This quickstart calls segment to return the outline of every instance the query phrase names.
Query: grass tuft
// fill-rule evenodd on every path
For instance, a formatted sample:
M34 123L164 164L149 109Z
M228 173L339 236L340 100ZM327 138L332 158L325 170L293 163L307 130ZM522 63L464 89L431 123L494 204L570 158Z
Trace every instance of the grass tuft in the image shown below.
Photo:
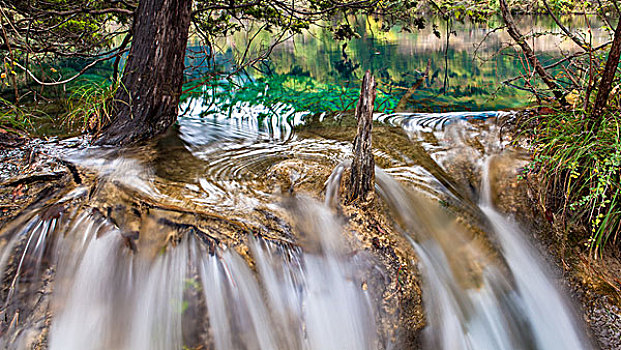
M118 86L112 85L108 82L86 81L68 91L67 97L56 99L46 103L39 103L32 101L18 105L7 100L0 98L0 128L6 128L24 131L34 136L51 136L55 135L66 136L87 132L95 133L110 121L113 98Z
M60 114L60 119L64 125L72 129L77 127L83 132L95 132L99 130L111 120L111 105L118 86L103 82L103 83L92 82L81 86L73 90L71 94L67 99L62 101L64 113Z
M621 114L617 111L611 112L605 116L597 133L586 132L587 122L584 111L561 111L543 116L537 116L533 133L533 160L528 167L529 171L538 173L542 178L542 185L550 195L543 196L544 208L555 208L566 228L568 224L578 224L583 230L582 241L590 250L593 257L599 257L607 245L619 244L618 234L621 224L621 189L620 176L621 154Z

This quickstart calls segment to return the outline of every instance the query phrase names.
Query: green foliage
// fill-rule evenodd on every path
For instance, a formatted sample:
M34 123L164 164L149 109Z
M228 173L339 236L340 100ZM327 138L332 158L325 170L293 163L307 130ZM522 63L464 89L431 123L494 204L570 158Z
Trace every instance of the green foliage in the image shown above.
M97 80L83 80L78 83L72 84L66 95L55 100L51 103L30 103L22 105L17 105L7 100L0 98L0 127L7 127L21 130L37 136L66 135L76 134L87 131L92 133L100 129L110 118L112 99L117 88L108 82Z
M78 53L83 54L94 53L98 50L108 48L113 42L114 33L117 28L123 28L131 18L128 13L117 12L108 10L117 6L124 11L128 9L124 4L100 0L89 1L75 0L12 0L7 3L1 1L3 8L3 14L0 18L0 22L5 28L11 38L10 44L15 49L21 49L22 52L29 51L34 60L38 54L47 53Z
M477 0L473 1L455 0L441 0L443 1L428 2L431 9L436 9L441 14L445 14L452 19L457 20L461 20L466 17L477 22L486 22L496 14L500 12L499 0ZM563 0L546 0L551 10L557 14L561 14L607 12L615 11L614 2L610 0L591 1ZM543 0L507 0L509 6L512 12L518 14L548 14Z
M467 19L468 19L474 22L486 22L493 14L498 12L499 7L497 1L481 0L470 1L454 0L444 0L437 2L431 2L432 6L431 9L441 15L445 20L449 19L462 22Z
M607 244L619 244L618 232L621 227L621 180L620 176L621 156L621 114L617 112L608 113L604 118L602 126L596 134L586 132L587 122L584 111L562 112L540 117L538 126L534 129L534 161L529 165L530 170L540 169L545 183L553 193L561 194L561 201L555 205L562 209L562 215L571 221L582 224L586 229L588 238L585 243L590 249L594 256L599 256Z
M74 129L78 128L82 131L97 131L104 125L111 120L111 108L114 95L118 87L105 82L101 83L95 82L89 82L74 89L67 99L62 101L64 112L59 117L63 124L70 129Z
M28 131L32 126L32 119L36 116L46 115L40 111L26 108L19 107L7 100L0 98L0 127L6 128L7 127L24 131Z
M553 12L558 13L570 13L574 11L580 7L583 3L571 0L548 0L547 2ZM544 6L543 1L539 1L542 8Z

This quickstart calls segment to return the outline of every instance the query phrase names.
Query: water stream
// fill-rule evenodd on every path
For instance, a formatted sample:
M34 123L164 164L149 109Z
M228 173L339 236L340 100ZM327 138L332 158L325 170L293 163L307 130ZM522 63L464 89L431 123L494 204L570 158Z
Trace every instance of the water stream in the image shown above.
M589 348L582 335L580 327L574 317L571 306L555 286L551 274L538 254L535 246L529 243L524 232L516 222L496 211L492 202L490 190L490 181L488 177L491 156L483 165L482 192L480 206L492 225L493 231L499 240L504 257L515 280L515 285L521 299L521 311L531 327L537 347L543 349L584 349Z
M482 164L482 190L479 206L491 226L489 233L499 240L502 260L489 254L489 248L440 213L421 208L430 204L423 198L403 191L403 187L383 172L378 171L378 185L382 194L391 205L401 220L403 230L421 259L424 281L423 293L429 324L426 330L426 349L589 349L588 345L572 312L572 308L557 289L535 247L529 243L518 224L494 209L489 192L488 161Z
M251 123L215 120L206 124L190 117L181 120L178 132L148 147L121 152L94 148L61 148L61 157L89 174L89 180L48 197L5 226L0 236L0 271L3 283L1 347L21 350L42 343L53 349L386 349L415 347L398 341L405 331L385 332L387 322L398 326L399 318L385 315L390 269L353 231L339 199L339 187L350 156L349 133L324 136L335 128L306 129L274 139ZM505 113L479 112L474 113L378 115L376 190L388 209L387 216L415 254L407 258L420 266L426 323L421 346L426 349L589 349L582 330L544 262L517 222L496 210L493 201L496 184L489 173L500 157L516 168L521 164L499 137L496 121Z

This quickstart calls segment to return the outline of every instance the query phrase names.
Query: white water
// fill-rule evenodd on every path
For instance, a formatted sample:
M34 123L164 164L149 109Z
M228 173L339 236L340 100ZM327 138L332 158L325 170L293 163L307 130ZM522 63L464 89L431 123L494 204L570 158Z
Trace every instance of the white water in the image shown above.
M370 266L362 254L352 257L341 236L341 225L327 207L313 200L301 198L290 204L295 223L307 236L301 247L283 246L250 237L249 245L257 272L233 248L219 247L214 254L193 236L184 236L175 246L169 243L152 257L147 250L134 252L127 247L120 231L101 216L86 210L56 229L57 219L46 220L36 214L0 252L2 265L20 240L28 241L26 250L40 260L29 263L28 268L41 269L42 248L56 249L52 255L56 266L54 291L51 300L51 307L54 312L48 336L50 350L105 349L182 349L187 340L220 350L247 349L375 349L379 347L373 306L367 290L362 289L361 270ZM207 314L189 320L187 308L200 308L199 302L187 297L192 289L203 293ZM198 328L204 320L210 324L209 336L202 339L186 339L183 327ZM22 349L28 346L28 338L18 343L3 343L4 347Z
M119 229L101 216L87 210L79 214L46 215L44 209L31 214L3 239L4 244L0 249L0 276L4 275L12 255L21 248L17 270L28 278L14 278L5 306L17 298L38 293L35 289L24 292L31 282L43 278L43 265L55 266L55 276L50 309L53 315L48 336L50 349L182 349L188 342L219 350L250 349L384 349L390 346L379 341L375 311L381 301L372 297L361 276L375 267L374 262L363 253L358 253L344 241L341 220L330 209L338 204L340 179L346 169L344 164L337 167L327 183L325 205L300 196L283 205L300 236L296 245L247 237L247 251L219 245L214 253L193 236L184 236L175 244L167 243L156 252L130 250ZM494 255L488 245L471 235L438 207L437 202L416 195L381 170L377 171L377 190L387 201L398 224L417 252L424 281L423 295L428 325L425 331L425 349L453 350L466 349L588 349L582 330L537 253L517 224L495 210L490 198L489 161L481 165L482 180L479 209L490 225L487 234L499 242L501 256ZM159 195L144 178L144 172L130 161L119 161L110 166L100 162L88 163L106 178L121 182L133 190L157 199ZM0 345L5 348L22 349L27 347L29 334L37 335L40 329L26 324L17 341L0 335ZM437 190L438 181L427 185Z
M218 323L212 325L216 349L377 349L375 321L370 300L361 286L361 282L356 276L356 271L364 266L364 262L348 259L344 254L344 247L340 241L340 226L331 213L324 206L306 199L296 204L306 217L298 219L298 223L304 227L308 235L315 235L316 241L308 242L317 251L307 252L297 249L286 249L270 243L253 239L250 245L259 275L255 276L242 258L229 249L219 257L202 254L201 271L210 319ZM262 286L266 293L261 293Z
M379 192L391 208L402 231L414 247L420 260L423 277L423 295L428 324L425 331L425 349L470 349L474 350L487 349L589 349L590 345L564 297L555 284L536 248L529 244L524 233L514 221L498 212L491 202L491 184L488 174L489 161L480 166L481 176L481 191L478 207L491 230L486 233L490 239L498 241L502 254L499 258L490 251L491 246L466 230L450 216L438 209L438 205L427 197L412 192L379 169L375 174ZM463 141L457 145L451 143L442 146L455 154L464 153L470 157L478 155ZM499 152L497 137L492 128L486 148L488 152ZM453 140L452 133L461 131L461 126L457 125L458 130L441 130L436 132L438 139ZM452 160L442 156L443 164Z
M408 191L382 171L377 171L376 178L380 193L387 201L397 216L401 228L414 247L421 261L421 271L423 275L423 295L427 321L427 327L425 331L425 349L530 349L530 336L528 328L522 329L521 308L519 298L511 288L509 279L500 272L501 266L487 256L474 241L447 216L439 211L432 211L433 203Z
M492 224L493 232L500 240L503 256L509 270L507 274L502 263L486 257L457 227L445 224L447 219L429 219L435 215L421 209L431 204L424 199L408 193L398 183L382 172L378 172L376 176L382 194L397 211L402 228L416 250L421 261L424 281L423 294L428 323L426 331L425 349L463 349L481 350L510 349L585 349L589 348L566 302L547 274L536 249L526 241L523 233L515 223L499 214L486 199L481 208ZM477 270L472 268L471 263L480 269L480 275L476 276ZM487 193L482 198L490 198Z
M89 217L82 217L70 233L77 242L83 243L82 247L71 247L70 243L61 246L54 300L57 311L51 326L49 346L51 350L94 349L181 349L181 314L183 302L183 292L187 262L187 243L185 239L176 247L171 247L151 261L124 248L120 232L106 223L98 223Z
M570 306L554 284L553 280L536 248L528 242L525 234L516 222L498 212L492 204L489 175L490 158L483 165L480 209L485 213L491 224L495 234L498 238L506 261L511 270L524 305L524 312L530 321L539 349L585 349L589 348L581 335L582 331L578 326Z

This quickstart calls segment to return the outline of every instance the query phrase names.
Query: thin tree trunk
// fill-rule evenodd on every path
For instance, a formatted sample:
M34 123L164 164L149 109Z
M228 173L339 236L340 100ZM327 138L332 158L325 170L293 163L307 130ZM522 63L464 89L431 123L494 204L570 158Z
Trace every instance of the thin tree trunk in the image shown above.
M451 33L450 28L451 22L449 18L445 16L446 20L446 41L444 51L444 60L445 68L444 77L443 94L446 95L447 93L448 85L449 81L448 78L448 53L450 42L450 37Z
M533 50L524 38L524 36L519 32L506 2L506 0L499 0L502 16L507 27L507 32L521 48L527 59L534 68L537 73L543 81L552 91L557 100L563 105L567 105L563 94L562 89L547 72L536 56Z
M605 67L599 84L598 91L594 105L590 116L589 129L593 130L599 128L601 121L601 117L606 106L620 59L621 55L621 21L617 24L611 48L609 52Z
M354 158L351 169L350 183L351 185L348 201L351 202L355 200L366 201L368 194L373 191L375 178L375 165L372 150L371 134L372 128L374 103L376 96L376 85L375 80L370 71L366 71L362 83L360 97L355 111L355 115L357 119L357 134L354 140Z
M120 86L115 96L112 122L105 128L96 143L112 145L124 145L149 139L163 132L176 121L182 88L185 53L191 16L192 0L141 0L135 15L132 43Z

